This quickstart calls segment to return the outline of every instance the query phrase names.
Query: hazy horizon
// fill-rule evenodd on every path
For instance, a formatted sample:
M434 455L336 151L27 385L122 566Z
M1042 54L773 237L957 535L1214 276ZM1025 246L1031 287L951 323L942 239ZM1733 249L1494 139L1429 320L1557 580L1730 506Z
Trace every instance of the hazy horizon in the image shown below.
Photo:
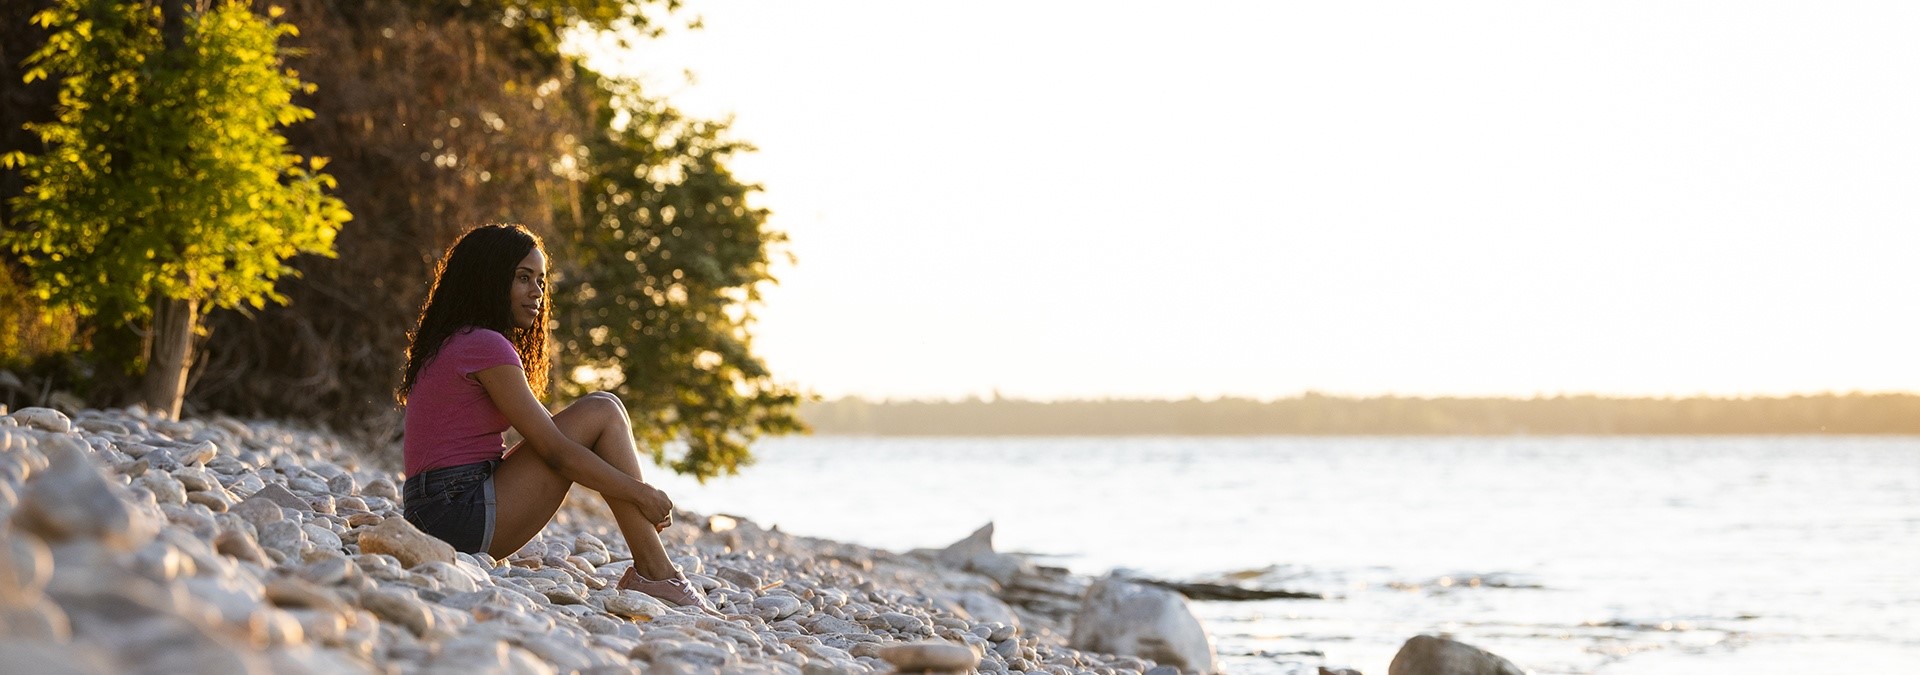
M870 401L848 398L802 403L798 413L818 434L866 436L1081 436L1434 435L1679 435L1920 434L1920 394L1852 394L1765 398L1691 398L1675 399L1590 397L1516 398L1439 398L1303 396L1262 401L1245 398L1168 400L1127 399L1040 401L1013 399L972 399L956 401Z
M1291 400L1313 396L1359 400L1384 399L1483 399L1520 401L1571 398L1591 398L1615 400L1674 401L1703 400L1748 400L1765 399L1871 397L1876 396L1920 396L1920 390L1856 390L1841 391L1829 390L1771 394L1625 395L1588 392L1544 392L1526 395L1481 395L1374 393L1353 393L1310 390L1265 397L1235 395L1159 397L1098 396L1088 397L1030 397L1003 395L992 392L945 397L880 397L851 394L818 398L817 402L857 400L873 403L949 403L1002 401L1036 403L1087 402L1189 402L1237 401L1268 402Z

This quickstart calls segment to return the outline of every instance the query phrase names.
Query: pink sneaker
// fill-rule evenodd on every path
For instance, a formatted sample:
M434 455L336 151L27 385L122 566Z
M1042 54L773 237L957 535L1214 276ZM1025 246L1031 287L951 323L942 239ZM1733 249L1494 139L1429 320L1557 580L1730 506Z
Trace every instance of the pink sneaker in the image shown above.
M677 606L696 608L711 615L718 614L708 603L704 595L695 590L684 576L677 575L671 579L661 581L649 580L642 577L633 568L629 568L616 585L620 589L638 591Z

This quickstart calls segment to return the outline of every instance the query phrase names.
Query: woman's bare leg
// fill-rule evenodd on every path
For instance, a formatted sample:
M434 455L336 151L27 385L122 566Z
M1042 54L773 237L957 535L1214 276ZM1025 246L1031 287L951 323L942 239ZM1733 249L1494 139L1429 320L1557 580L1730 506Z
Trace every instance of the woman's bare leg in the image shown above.
M496 524L490 554L499 559L519 549L549 523L573 484L530 450L516 446L495 472ZM613 467L637 479L641 478L639 459L624 405L612 394L598 393L584 397L553 416L554 422L565 436L587 447ZM607 502L632 553L636 572L651 580L671 579L676 575L652 524L635 504L614 499Z

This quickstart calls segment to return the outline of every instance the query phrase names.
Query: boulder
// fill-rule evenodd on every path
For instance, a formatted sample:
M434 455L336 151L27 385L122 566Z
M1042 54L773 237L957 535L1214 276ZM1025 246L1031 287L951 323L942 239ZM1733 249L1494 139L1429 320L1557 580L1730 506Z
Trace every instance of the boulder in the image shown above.
M67 415L57 410L41 407L26 407L13 413L9 416L21 425L61 434L69 433L73 427L71 420Z
M936 553L936 560L946 566L979 573L993 579L1003 586L1010 584L1015 577L1023 573L1031 574L1035 571L1031 562L1019 557L997 552L993 549L992 540L995 525L991 521L965 538Z
M493 637L461 637L449 641L439 649L437 654L421 672L425 675L465 675L471 673L511 673L515 663L510 655L514 649L505 642Z
M994 553L991 541L994 530L994 524L990 522L968 536L950 545L936 554L936 559L942 564L956 568L964 568L971 559L980 555Z
M97 541L117 550L131 551L151 540L157 527L143 513L131 507L134 501L123 484L108 479L90 458L87 446L71 436L49 435L41 438L39 444L49 460L48 468L34 475L26 484L12 520L23 529L38 535L51 544L77 539Z
M71 639L71 628L65 613L50 601L41 601L33 604L0 606L0 635L16 639L64 643ZM29 672L10 669L4 666L5 660L0 658L0 673Z
M53 563L51 553L43 542L36 538L18 535L0 524L0 602L9 603L37 598L51 578Z
M55 552L56 564L48 595L68 614L74 643L100 646L121 666L120 672L175 673L266 673L264 660L220 625L222 614L218 607L195 594L198 589L159 583L116 566L117 554L104 547L88 544L63 546Z
M1192 612L1185 598L1169 590L1132 582L1114 574L1093 583L1083 599L1074 623L1070 646L1079 650L1136 656L1179 668L1183 672L1211 673L1216 671L1215 649L1211 639Z
M1476 647L1441 636L1419 635L1406 641L1389 665L1389 675L1526 675L1524 671L1506 659Z
M98 650L75 645L49 643L45 641L10 636L0 639L0 672L13 673L34 673L42 675L57 675L108 674L118 671Z
M410 568L423 563L436 561L452 564L455 560L455 550L450 544L420 531L403 518L388 518L360 533L357 540L362 553L382 553L391 555L403 565Z

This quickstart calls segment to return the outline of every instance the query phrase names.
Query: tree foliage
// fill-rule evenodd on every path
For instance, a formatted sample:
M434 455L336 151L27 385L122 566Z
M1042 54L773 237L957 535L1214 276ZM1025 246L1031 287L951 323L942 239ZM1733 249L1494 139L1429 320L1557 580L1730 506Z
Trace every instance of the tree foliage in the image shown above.
M109 322L137 322L149 317L156 299L194 300L202 307L258 307L281 299L274 282L291 271L286 259L301 253L330 254L334 234L350 216L341 201L326 194L334 179L319 170L325 163L292 153L277 129L312 116L291 98L305 88L294 73L280 66L277 41L295 29L254 14L242 2L228 2L186 21L182 49L164 46L157 5L67 0L38 14L34 20L51 31L46 45L29 59L26 79L60 78L57 118L29 126L45 146L43 153L9 153L6 164L21 171L26 188L13 202L14 220L1 240L18 258L42 299Z
M295 66L319 88L307 102L317 115L288 134L301 151L329 156L339 195L358 217L340 233L337 260L297 260L304 277L283 287L293 303L243 316L216 313L207 361L198 374L194 399L205 406L241 413L320 419L383 446L398 436L400 418L390 395L400 376L407 339L440 252L465 228L485 222L520 222L540 233L555 250L556 384L559 403L594 388L612 389L627 402L640 441L677 470L705 477L734 470L749 460L748 443L759 434L796 430L794 390L776 381L751 350L747 332L760 284L772 281L765 262L785 239L766 226L766 212L745 206L755 187L741 183L725 167L733 154L750 148L726 137L721 124L687 118L628 83L601 78L561 51L558 37L569 29L614 30L643 39L662 28L648 14L671 10L675 3L515 0L420 2L393 0L288 0L288 18L302 27ZM617 376L583 383L566 379L580 367ZM653 208L615 208L612 188ZM676 214L673 226L659 229L657 217L661 208ZM655 306L652 298L687 297Z
M563 45L572 30L611 31L633 41L657 36L679 3L673 0L285 0L291 66L315 86L293 97L312 119L285 130L290 152L331 158L325 172L339 181L330 193L355 215L333 241L338 258L301 257L290 261L295 272L268 287L290 302L211 313L204 357L195 364L190 408L311 419L349 432L370 445L388 447L398 438L401 417L390 396L401 375L407 338L440 252L470 225L517 221L537 231L554 247L557 391L564 400L593 388L610 388L628 403L640 438L661 462L702 477L733 471L750 460L748 445L757 435L798 430L796 391L776 381L751 349L749 331L760 284L772 282L767 263L785 240L748 201L756 189L732 176L726 162L749 146L726 136L724 124L687 118L634 85L591 73ZM0 120L36 119L32 101L3 96ZM152 11L144 2L58 0L59 5ZM51 151L7 137L7 147L39 160ZM192 231L196 244L241 245ZM143 142L130 136L101 140L102 147ZM14 186L0 180L0 198Z
M555 295L564 393L575 395L603 387L618 394L636 410L640 438L664 464L669 441L685 440L685 454L670 462L672 469L704 477L734 471L750 459L746 445L763 432L791 432L802 428L791 414L798 393L777 384L750 348L751 307L759 301L758 283L769 278L769 251L785 237L766 228L767 211L748 204L755 187L738 181L724 162L751 147L727 137L724 124L690 119L660 101L647 99L632 83L602 80L606 100L597 134L583 153L582 219L566 229L568 249Z
M246 317L216 313L207 362L198 374L193 399L208 407L246 414L315 419L360 435L369 445L386 445L399 436L400 418L391 396L404 364L407 336L424 299L438 255L466 227L489 222L519 222L552 239L557 205L570 198L569 184L551 169L585 133L572 70L527 56L520 29L505 25L498 5L406 2L395 0L289 0L287 17L301 27L295 66L318 87L307 101L316 118L289 131L297 148L333 159L327 170L339 179L337 194L357 215L336 240L339 259L296 261L303 278L284 289L293 302Z

